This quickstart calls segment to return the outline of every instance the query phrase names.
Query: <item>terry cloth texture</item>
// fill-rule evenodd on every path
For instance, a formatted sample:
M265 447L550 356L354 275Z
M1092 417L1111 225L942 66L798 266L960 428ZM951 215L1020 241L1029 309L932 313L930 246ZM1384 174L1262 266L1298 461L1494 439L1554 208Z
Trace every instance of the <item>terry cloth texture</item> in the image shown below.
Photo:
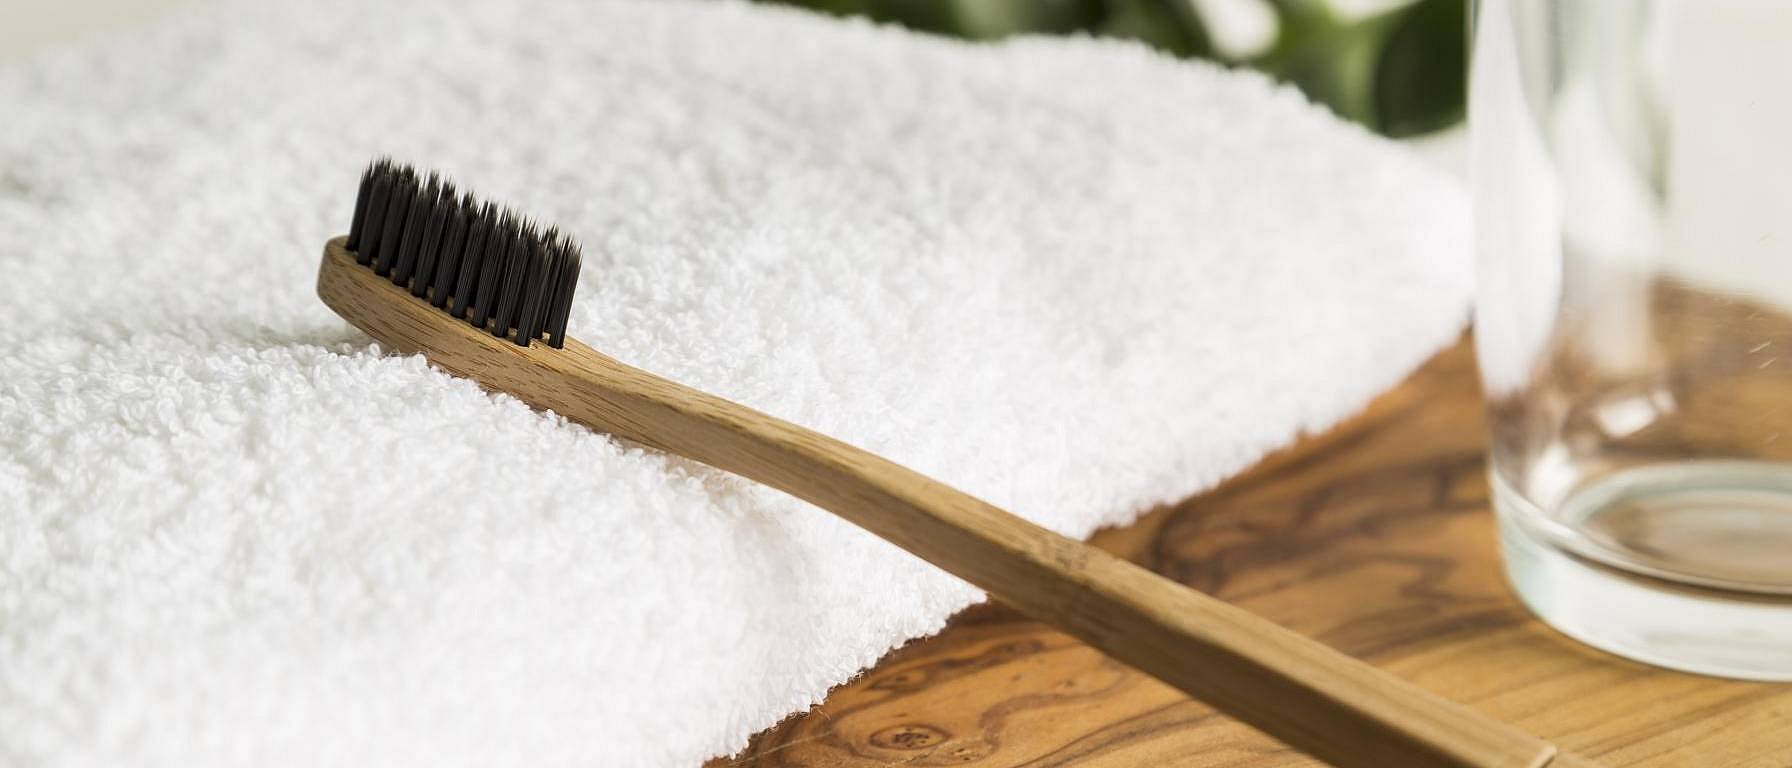
M192 8L158 24L0 66L0 766L491 766L693 765L812 703L904 640L933 632L980 593L819 510L748 482L593 433L375 347L313 296L322 243L346 229L359 171L377 153L420 164L581 237L587 257L570 330L612 356L859 444L1074 537L1208 487L1300 434L1342 419L1459 334L1471 289L1465 197L1453 181L1265 80L1108 41L1036 38L986 46L738 2L286 1Z

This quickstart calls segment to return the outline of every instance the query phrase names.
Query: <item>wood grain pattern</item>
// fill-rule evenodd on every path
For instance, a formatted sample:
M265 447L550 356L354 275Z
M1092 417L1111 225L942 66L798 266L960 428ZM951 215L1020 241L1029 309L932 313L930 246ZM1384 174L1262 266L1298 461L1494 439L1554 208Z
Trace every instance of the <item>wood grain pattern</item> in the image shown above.
M1792 765L1792 686L1728 681L1650 668L1592 650L1546 629L1520 606L1503 581L1484 473L1484 429L1472 358L1466 342L1447 351L1349 423L1273 457L1254 470L1210 492L1097 536L1095 544L1563 745L1606 765L1645 768L1787 768ZM714 761L709 768L861 768L900 765L1261 768L1319 764L999 603L968 609L940 635L902 647L816 708L759 735L741 755ZM1564 755L1554 765L1587 765Z
M881 458L806 430L616 362L569 338L565 348L522 347L473 329L355 263L338 238L325 245L317 292L332 309L393 349L425 353L433 364L578 422L748 477L808 500L971 582L1065 632L1312 755L1346 768L1538 768L1556 755L1554 746L1467 707L1462 707L1220 600L1182 587L1128 561L1058 535ZM900 747L927 741L931 731L879 733L875 741Z

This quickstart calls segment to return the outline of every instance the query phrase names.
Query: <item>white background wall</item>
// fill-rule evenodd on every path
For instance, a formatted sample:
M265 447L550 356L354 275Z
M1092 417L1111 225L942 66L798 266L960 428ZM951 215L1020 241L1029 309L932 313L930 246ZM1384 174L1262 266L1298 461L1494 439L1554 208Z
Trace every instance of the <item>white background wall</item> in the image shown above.
M191 0L0 0L0 61L11 60L36 47L73 39L91 30L112 28L155 17L169 8L183 4Z

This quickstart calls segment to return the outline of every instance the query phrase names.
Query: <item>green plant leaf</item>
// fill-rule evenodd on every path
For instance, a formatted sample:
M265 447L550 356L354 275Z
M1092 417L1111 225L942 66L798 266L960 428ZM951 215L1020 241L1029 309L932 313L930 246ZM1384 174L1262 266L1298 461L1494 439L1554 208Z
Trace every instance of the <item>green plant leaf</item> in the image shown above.
M911 28L977 40L996 39L1016 34L1065 34L1087 29L1102 17L1102 0L856 0L861 12L878 20L895 22ZM832 7L853 4L855 0L800 0L799 4L815 7L824 4Z
M965 30L965 36L975 39L990 39L1026 33L1068 34L1088 29L1102 17L1104 3L1100 0L954 0L948 3L935 3L951 6L959 28Z
M1300 87L1307 95L1345 117L1395 137L1427 132L1459 121L1463 113L1466 63L1466 0L1421 0L1366 18L1339 16L1330 0L1266 0L1277 16L1277 38L1268 50L1242 62ZM1133 39L1178 56L1215 58L1208 29L1192 0L766 0L844 15L863 15L920 30L977 40L990 40L1017 34L1091 34Z
M1466 0L1423 0L1398 14L1376 63L1373 85L1375 118L1371 124L1386 135L1398 137L1430 132L1458 122L1463 117L1466 82L1467 21Z
M1103 35L1138 40L1175 55L1208 57L1212 55L1212 44L1199 15L1187 0L1107 0L1105 17L1093 31Z

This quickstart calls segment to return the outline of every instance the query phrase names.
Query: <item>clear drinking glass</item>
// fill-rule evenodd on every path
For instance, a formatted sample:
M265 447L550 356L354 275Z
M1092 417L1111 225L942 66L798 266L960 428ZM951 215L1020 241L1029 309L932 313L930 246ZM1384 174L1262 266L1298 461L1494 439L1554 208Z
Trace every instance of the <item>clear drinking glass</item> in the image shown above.
M1792 680L1792 0L1478 0L1475 10L1470 112L1480 251L1476 343L1489 405L1493 491L1509 578L1530 609L1566 634L1623 656L1685 670L1761 680Z

